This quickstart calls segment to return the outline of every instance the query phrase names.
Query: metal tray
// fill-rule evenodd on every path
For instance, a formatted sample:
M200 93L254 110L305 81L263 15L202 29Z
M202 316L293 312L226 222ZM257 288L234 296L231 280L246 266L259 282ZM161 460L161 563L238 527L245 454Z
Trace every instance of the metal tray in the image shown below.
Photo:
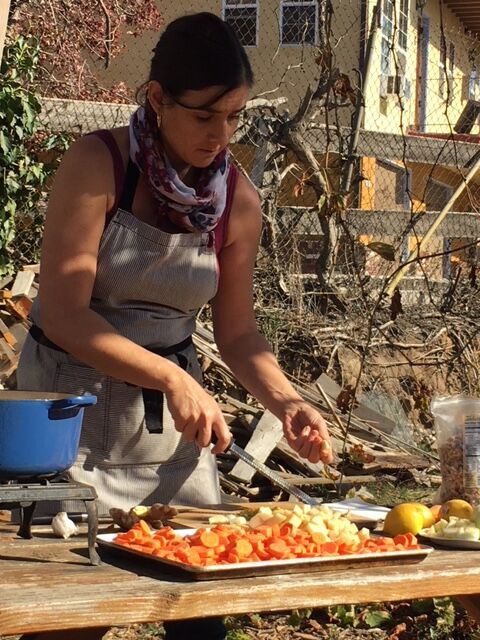
M125 557L135 556L149 562L151 566L156 566L161 571L173 573L196 580L206 580L226 578L245 577L311 572L317 572L340 569L417 563L426 558L433 548L422 544L420 549L405 551L381 552L335 556L291 559L219 565L211 565L204 567L190 565L170 560L133 550L114 542L117 533L111 534L99 534L96 539L100 547L120 553ZM177 535L184 536L193 534L195 529L174 530Z
M419 533L419 537L428 541L429 543L443 547L455 549L472 550L480 550L480 541L473 541L449 538L437 536L430 535Z

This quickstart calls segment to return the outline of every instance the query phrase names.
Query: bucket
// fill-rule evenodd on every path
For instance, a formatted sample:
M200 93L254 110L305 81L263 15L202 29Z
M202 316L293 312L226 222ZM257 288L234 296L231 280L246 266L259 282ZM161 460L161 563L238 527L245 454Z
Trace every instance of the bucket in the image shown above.
M42 478L55 476L71 467L77 456L84 408L95 404L97 400L96 396L90 395L76 396L68 394L21 391L0 391L0 479Z

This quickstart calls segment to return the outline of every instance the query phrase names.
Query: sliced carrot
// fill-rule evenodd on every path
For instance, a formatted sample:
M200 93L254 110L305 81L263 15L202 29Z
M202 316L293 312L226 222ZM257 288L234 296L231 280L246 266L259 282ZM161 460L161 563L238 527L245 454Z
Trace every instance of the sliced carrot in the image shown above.
M200 535L200 541L203 546L209 548L213 548L218 547L220 543L219 536L214 531L210 530L203 530Z
M321 546L321 553L327 555L334 555L338 553L338 544L335 542L331 541L329 542L323 543Z
M280 526L280 535L282 538L286 536L291 536L293 533L294 527L289 523ZM301 531L296 529L295 531Z
M236 564L240 562L240 560L239 556L232 552L230 552L227 557L227 559L229 563Z
M273 542L268 545L268 551L274 558L279 559L285 559L289 555L289 551L287 546L283 540L279 539L277 542Z
M244 538L239 538L236 543L233 552L240 558L244 558L250 555L253 551L253 546L248 540Z

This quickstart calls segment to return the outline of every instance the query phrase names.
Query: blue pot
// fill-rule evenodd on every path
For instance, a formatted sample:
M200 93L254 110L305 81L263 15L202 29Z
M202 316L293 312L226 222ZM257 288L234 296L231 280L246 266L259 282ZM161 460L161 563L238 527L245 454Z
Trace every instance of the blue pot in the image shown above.
M23 391L0 391L0 479L16 479L53 476L70 468L77 456L84 410L86 406L94 405L98 399L94 395L75 396L66 394Z

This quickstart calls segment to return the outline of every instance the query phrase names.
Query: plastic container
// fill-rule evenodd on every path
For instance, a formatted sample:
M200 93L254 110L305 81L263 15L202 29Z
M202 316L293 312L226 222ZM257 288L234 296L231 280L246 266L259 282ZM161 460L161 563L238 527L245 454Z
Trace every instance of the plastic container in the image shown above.
M78 451L84 408L95 404L98 399L94 395L75 396L67 394L20 391L0 391L0 479L8 479L37 478L54 476L68 469L75 461Z
M432 401L431 411L435 421L435 428L442 480L438 500L442 503L455 498L463 499L475 506L480 504L480 399L461 395L435 397Z

